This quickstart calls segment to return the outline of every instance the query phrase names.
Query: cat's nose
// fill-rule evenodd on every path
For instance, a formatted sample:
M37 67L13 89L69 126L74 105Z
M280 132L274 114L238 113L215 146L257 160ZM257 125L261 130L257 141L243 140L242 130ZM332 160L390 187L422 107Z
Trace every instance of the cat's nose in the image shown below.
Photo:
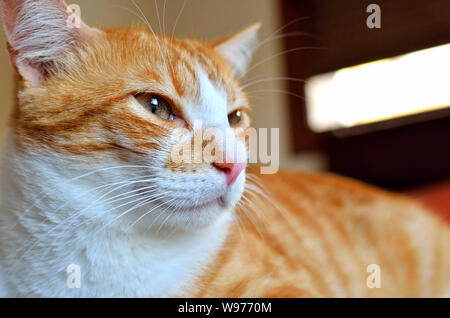
M226 163L213 163L213 167L214 166L219 170L225 173L226 178L227 186L231 186L236 180L240 174L246 167L246 163L244 163L224 162Z

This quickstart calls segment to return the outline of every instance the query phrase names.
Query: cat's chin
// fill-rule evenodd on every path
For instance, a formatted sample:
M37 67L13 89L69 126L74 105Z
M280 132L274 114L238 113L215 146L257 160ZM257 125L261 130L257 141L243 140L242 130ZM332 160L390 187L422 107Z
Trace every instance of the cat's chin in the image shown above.
M205 203L193 206L180 207L171 211L168 211L166 216L159 218L155 220L150 217L142 220L137 227L144 229L147 233L151 232L154 234L162 234L165 232L172 234L177 231L181 231L181 232L201 230L213 225L225 215L230 215L234 209L235 204L230 203L224 198L218 198L218 199Z
M143 219L138 227L141 227L147 231L150 229L151 232L160 233L166 232L171 233L175 231L192 231L201 230L213 225L220 220L226 215L231 215L242 194L241 192L231 191L215 199L195 204L180 206L170 211L167 211L166 215L160 218L154 219L150 217Z
M189 206L182 207L171 221L174 227L180 228L188 230L205 228L215 223L222 215L232 213L237 203L240 199L243 193L245 176L243 174L239 181L225 193L221 196L212 200Z
M187 231L194 230L200 230L215 224L223 215L227 214L231 215L237 203L241 198L244 191L245 181L245 173L242 173L233 185L227 188L223 188L217 187L214 192L214 188L210 189L209 195L198 195L202 192L193 192L191 197L179 199L177 195L168 196L163 200L157 200L153 201L151 206L141 210L142 215L137 217L140 222L133 222L135 228L157 233L163 232L167 230L171 233L175 230ZM145 213L150 210L156 211L153 213ZM137 216L134 213L133 217Z
M199 230L211 226L225 214L229 214L232 213L237 202L240 198L241 194L238 195L234 193L228 193L213 200L196 205L182 207L176 210L167 222L170 227L182 230Z

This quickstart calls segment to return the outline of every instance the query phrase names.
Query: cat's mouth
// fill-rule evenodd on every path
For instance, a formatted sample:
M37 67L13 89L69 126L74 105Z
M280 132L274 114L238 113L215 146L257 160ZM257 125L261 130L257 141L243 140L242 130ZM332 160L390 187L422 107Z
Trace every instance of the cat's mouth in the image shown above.
M231 208L233 204L226 194L213 199L202 202L191 202L183 199L179 199L177 204L174 203L172 211L186 212L191 211L195 211L199 212L203 210L208 210L212 208L226 209ZM159 199L154 202L154 204L165 206L169 205L166 200Z
M222 195L212 200L209 200L205 202L203 202L192 204L193 203L183 204L180 208L180 210L195 210L199 211L200 210L209 208L214 207L226 208L230 207L231 203L227 200L226 195Z

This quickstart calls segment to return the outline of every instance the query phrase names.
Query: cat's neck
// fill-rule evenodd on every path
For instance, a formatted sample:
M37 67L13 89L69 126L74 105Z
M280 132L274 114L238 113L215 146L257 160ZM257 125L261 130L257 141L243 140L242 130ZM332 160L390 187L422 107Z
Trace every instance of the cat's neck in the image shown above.
M75 182L66 183L68 177L80 172L71 170L71 166L60 157L23 156L17 153L10 144L6 150L7 155L4 159L2 173L3 190L0 241L9 243L2 246L2 267L10 285L16 288L8 290L14 295L31 296L125 296L168 296L182 294L210 262L226 238L229 226L232 220L232 212L223 213L217 221L207 228L188 232L162 230L157 232L135 230L125 231L121 228L110 227L106 230L101 230L106 220L91 218L74 218L73 216L94 199L89 195L79 195L84 191L93 189L98 186L80 179ZM81 288L68 288L66 267L73 264L80 268ZM108 205L100 205L104 210Z

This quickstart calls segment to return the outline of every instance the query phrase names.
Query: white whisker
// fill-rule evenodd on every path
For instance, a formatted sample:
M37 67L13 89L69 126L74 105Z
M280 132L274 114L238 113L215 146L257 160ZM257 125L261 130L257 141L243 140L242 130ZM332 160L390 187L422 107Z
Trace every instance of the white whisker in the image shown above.
M167 62L165 57L163 53L162 46L161 48L160 42L150 23L144 14L141 8L136 4L135 0L130 0L139 11L144 19L145 19L146 24L152 33L157 44L162 58L164 62L166 70L168 70Z
M172 28L171 33L171 37L174 37L174 34L180 18L182 14L187 3L187 0L184 0L183 4L178 14L173 27Z
M274 41L278 39L291 37L302 36L307 36L312 37L313 35L314 34L303 32L291 32L282 34L272 36L268 38L263 41L259 42L254 48L254 50L256 50L268 43Z
M176 200L177 199L173 198L171 200L164 202L154 207L148 211L146 212L142 215L136 220L133 222L129 228L133 227L136 224L146 216L158 208L164 205L172 202ZM159 213L164 213L162 212L161 212Z
M247 93L250 97L252 94L261 93L277 93L284 94L298 98L304 100L304 97L300 95L293 93L289 91L284 90L272 89L264 89L262 90L258 90L248 91Z
M241 86L242 89L246 89L248 87L252 86L256 84L265 82L270 81L277 81L277 80L281 81L285 80L285 81L304 82L306 81L302 79L300 79L289 77L270 77L268 78L264 78L251 80L247 83L243 83L245 84Z
M295 48L282 51L266 58L247 69L246 74L250 73L253 70L258 67L275 58L291 52L306 50L311 49L322 49L319 47L298 47L300 48Z

